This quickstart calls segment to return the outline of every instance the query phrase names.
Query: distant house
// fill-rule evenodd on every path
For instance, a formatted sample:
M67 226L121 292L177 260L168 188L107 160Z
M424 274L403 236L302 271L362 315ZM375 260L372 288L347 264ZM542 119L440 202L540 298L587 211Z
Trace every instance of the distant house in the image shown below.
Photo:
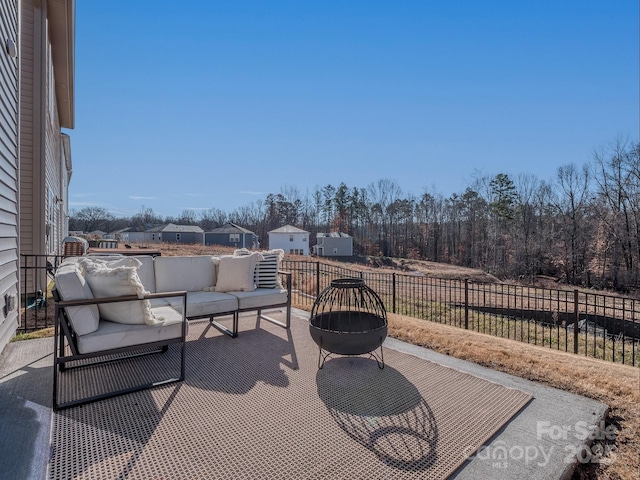
M103 231L99 230L93 230L95 231L88 232L87 236L95 238L97 239L106 238L107 233Z
M158 243L163 242L172 243L195 244L204 244L204 230L198 226L184 225L178 225L170 223L169 224L163 225L149 229L144 232L146 237L146 242L153 242Z
M242 248L255 249L259 247L259 244L257 235L250 231L233 223L228 223L220 227L210 230L212 231L205 232L205 245L218 245Z
M140 226L137 227L129 227L122 229L118 232L116 232L116 238L122 242L129 243L145 243L151 241L147 239L146 232L147 228Z
M128 232L130 227L129 227L122 229L111 232L108 236L110 238L120 241L124 241L128 242Z
M290 225L287 225L268 232L270 249L283 249L286 253L302 255L309 255L309 232Z
M345 233L339 232L332 232L330 233L318 233L316 239L317 243L312 248L313 255L324 256L353 256L353 237Z

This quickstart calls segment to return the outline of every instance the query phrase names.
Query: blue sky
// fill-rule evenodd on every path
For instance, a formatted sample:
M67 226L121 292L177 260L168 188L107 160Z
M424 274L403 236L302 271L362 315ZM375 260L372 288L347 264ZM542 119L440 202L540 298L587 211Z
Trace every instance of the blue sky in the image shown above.
M481 0L317 1L214 1L76 1L75 129L67 131L72 139L73 176L70 185L70 208L104 207L118 217L134 215L144 206L163 216L179 216L183 210L220 209L229 212L284 189L297 188L301 195L328 184L362 188L380 179L394 180L405 194L439 193L446 196L464 191L477 175L530 173L542 180L553 180L559 166L590 162L593 152L621 136L636 142L640 132L638 0L602 0L509 2Z

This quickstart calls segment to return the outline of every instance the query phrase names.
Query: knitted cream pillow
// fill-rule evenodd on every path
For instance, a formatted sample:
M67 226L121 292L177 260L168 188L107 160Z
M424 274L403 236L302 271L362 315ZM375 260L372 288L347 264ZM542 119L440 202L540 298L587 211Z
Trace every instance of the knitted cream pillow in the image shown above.
M84 270L85 278L95 298L114 297L128 295L134 295L141 299L147 293L137 273L137 268L142 264L139 260L131 258L121 259L112 262L87 258L79 262ZM157 325L163 322L165 318L157 317L152 312L149 300L106 303L98 305L101 318L118 323L129 324L138 324Z

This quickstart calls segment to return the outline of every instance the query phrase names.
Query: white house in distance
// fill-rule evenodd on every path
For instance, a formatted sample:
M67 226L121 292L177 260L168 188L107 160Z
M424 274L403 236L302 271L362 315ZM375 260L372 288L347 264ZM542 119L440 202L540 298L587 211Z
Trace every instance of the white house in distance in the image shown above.
M332 232L330 233L318 233L316 238L317 242L312 248L312 254L320 256L353 256L353 237L343 232Z
M302 255L309 255L309 232L290 225L286 225L279 228L268 232L270 249L283 249L286 253Z

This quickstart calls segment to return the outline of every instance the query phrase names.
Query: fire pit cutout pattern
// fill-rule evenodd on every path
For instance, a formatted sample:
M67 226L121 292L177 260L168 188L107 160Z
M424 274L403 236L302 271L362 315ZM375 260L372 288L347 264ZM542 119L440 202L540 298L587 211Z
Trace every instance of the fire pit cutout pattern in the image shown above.
M357 355L368 354L376 360L380 369L384 368L382 345L387 335L388 325L386 311L381 298L359 278L343 278L332 280L330 285L321 292L313 304L310 317L309 326L311 336L320 349L319 353L318 368L322 369L326 360L331 354L348 355ZM379 356L375 351L380 348Z

